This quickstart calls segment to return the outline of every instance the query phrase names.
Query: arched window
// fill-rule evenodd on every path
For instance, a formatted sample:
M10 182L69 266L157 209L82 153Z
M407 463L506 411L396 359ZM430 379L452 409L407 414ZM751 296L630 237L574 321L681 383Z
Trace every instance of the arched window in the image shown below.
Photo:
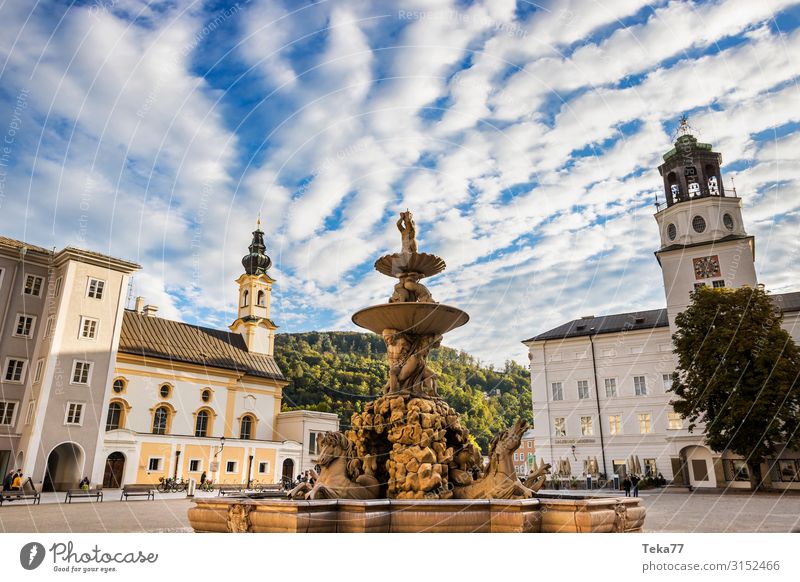
M122 405L118 402L111 402L108 407L108 411L106 427L106 431L115 430L119 429L121 427L121 423L123 410Z
M152 432L153 434L162 435L166 434L169 416L169 408L162 406L156 409L154 414Z
M266 306L266 296L263 290L259 290L257 296L257 305L262 307Z
M195 434L196 437L206 437L208 432L208 420L209 416L207 411L202 410L197 413L196 417Z
M240 438L248 440L252 438L253 420L252 415L246 415L241 418L240 427Z
M246 290L242 293L242 302L241 306L246 308L249 304L249 292L250 291Z

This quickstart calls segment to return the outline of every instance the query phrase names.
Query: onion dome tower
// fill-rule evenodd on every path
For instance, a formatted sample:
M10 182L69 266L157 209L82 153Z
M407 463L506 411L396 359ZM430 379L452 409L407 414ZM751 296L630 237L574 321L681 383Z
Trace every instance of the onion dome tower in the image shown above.
M260 227L261 222L259 217L256 230L252 232L252 241L249 247L249 253L242 258L244 273L235 281L239 284L238 303L238 317L230 326L231 331L242 334L249 351L272 356L274 349L274 333L277 327L270 318L271 294L272 285L275 281L266 273L272 264L271 258L266 254L266 246L264 242L264 233Z

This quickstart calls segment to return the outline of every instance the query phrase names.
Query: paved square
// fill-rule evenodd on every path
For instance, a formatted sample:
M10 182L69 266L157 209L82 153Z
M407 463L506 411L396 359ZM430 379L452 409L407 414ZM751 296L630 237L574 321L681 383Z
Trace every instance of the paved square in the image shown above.
M775 493L752 495L748 493L693 493L653 491L644 491L640 497L648 512L645 527L646 532L697 532L714 533L737 532L789 532L800 529L800 495L783 495ZM0 532L192 532L186 515L193 502L183 496L146 501L119 502L110 499L102 503L76 502L69 504L50 502L35 506L11 503L0 506Z

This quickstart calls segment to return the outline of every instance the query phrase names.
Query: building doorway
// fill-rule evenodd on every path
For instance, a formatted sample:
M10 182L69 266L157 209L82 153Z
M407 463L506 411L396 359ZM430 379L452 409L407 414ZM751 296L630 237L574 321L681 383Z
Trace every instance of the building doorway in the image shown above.
M77 488L82 477L81 473L84 463L84 454L80 446L70 441L59 445L52 450L48 457L43 484L43 491L62 491Z
M685 458L684 470L688 471L689 483L692 487L716 487L717 483L714 468L714 464L710 449L703 446L696 445L684 447L680 453L682 458Z
M113 489L120 488L122 485L125 462L125 456L120 452L113 452L107 457L103 479L103 487Z
M292 459L287 459L283 461L282 470L282 480L285 486L290 486L294 481L294 463Z

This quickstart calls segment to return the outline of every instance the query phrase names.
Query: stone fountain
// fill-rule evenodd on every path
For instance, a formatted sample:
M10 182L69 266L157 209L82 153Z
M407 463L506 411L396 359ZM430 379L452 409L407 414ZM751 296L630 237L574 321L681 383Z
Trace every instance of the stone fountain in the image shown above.
M531 473L523 483L515 473L512 458L528 425L519 420L492 440L487 465L457 414L437 393L437 374L426 364L431 351L440 345L444 334L467 323L470 318L463 310L436 302L422 280L443 272L446 263L435 255L418 252L413 214L406 210L396 223L401 235L401 252L380 257L374 265L379 273L397 279L388 302L362 309L352 316L353 323L382 336L387 346L388 376L382 395L367 404L362 412L352 415L350 431L325 434L320 440L319 471L313 484L302 483L287 493L287 500L238 498L197 499L188 516L195 531L236 532L408 532L435 531L536 532L641 531L645 511L634 498L546 499L535 494L543 486L549 465Z

